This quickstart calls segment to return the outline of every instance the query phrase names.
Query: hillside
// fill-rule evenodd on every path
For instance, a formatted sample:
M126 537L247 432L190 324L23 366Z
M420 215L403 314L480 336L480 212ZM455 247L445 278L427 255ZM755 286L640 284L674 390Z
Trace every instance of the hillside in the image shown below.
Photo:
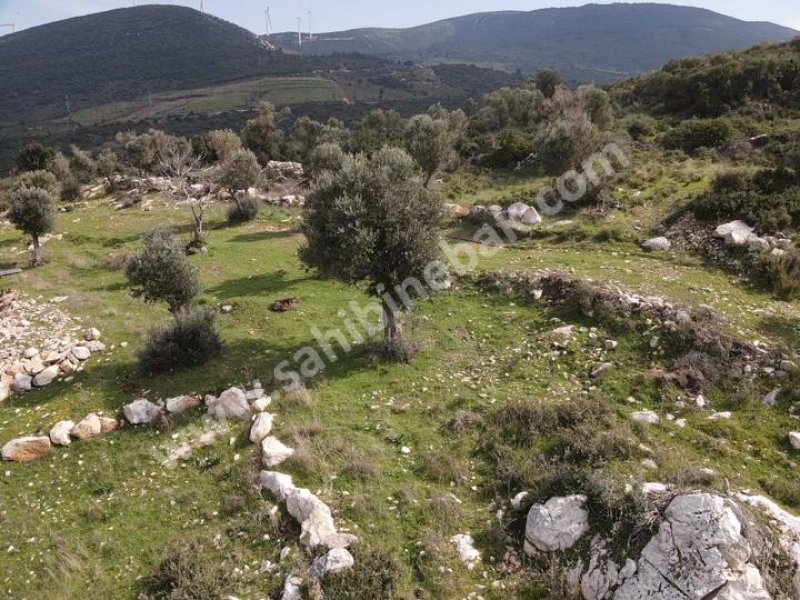
M545 67L557 67L571 80L605 82L653 70L675 57L700 55L729 49L742 48L764 41L785 41L797 35L796 31L769 23L745 22L702 9L656 4L612 4L518 12L514 11L475 14L407 29L362 29L324 34L298 48L296 33L281 34L275 38L282 47L305 54L328 54L344 52L357 52L398 60L412 60L426 62L469 62L497 65L530 73Z

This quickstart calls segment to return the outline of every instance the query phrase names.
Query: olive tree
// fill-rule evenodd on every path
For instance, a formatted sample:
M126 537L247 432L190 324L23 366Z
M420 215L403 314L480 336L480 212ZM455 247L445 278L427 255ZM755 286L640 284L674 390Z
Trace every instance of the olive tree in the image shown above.
M171 326L150 331L148 343L139 354L140 367L147 373L154 374L172 370L179 367L190 367L202 364L220 353L223 345L214 324L215 316L213 312L202 309L192 309L191 302L201 290L197 270L189 261L180 243L167 231L157 230L150 233L145 239L143 248L130 259L126 267L126 273L136 295L149 303L165 302L176 321Z
M204 159L210 163L221 163L229 159L233 154L242 149L242 142L238 135L230 129L224 130L217 130L209 132L202 136L201 140L202 152L197 153L202 154Z
M409 280L421 281L429 265L437 265L440 257L439 233L445 219L442 199L419 180L415 163L402 149L386 148L369 158L362 154L344 156L340 170L321 172L306 203L303 228L307 243L300 251L301 260L324 276L348 283L367 282L369 293L381 299L386 344L391 347L401 342L402 331L399 319L400 303L392 301L392 293L420 294L414 286L406 286Z
M285 156L287 150L285 137L279 127L279 120L288 114L289 109L280 112L270 103L262 100L257 109L258 113L255 118L247 121L242 133L242 139L245 146L254 153L259 161L265 165L271 160L279 160Z
M218 184L229 191L236 205L229 215L229 221L234 222L253 219L256 215L258 205L250 199L244 200L237 194L241 190L245 190L256 185L261 178L261 169L257 159L253 152L249 150L240 149L232 154L220 167L218 175Z
M435 119L424 113L411 118L406 126L405 133L405 147L408 153L414 158L425 175L425 185L428 186L434 175L452 156L453 148L453 141L450 131L449 122L445 119Z
M558 70L550 69L544 69L537 74L535 78L536 87L543 93L545 97L550 98L554 95L557 89L564 83L561 75Z
M169 189L169 194L176 200L185 202L190 208L194 224L193 235L189 247L200 250L205 244L204 236L205 232L205 213L208 207L208 203L203 195L197 199L190 186L191 179L199 173L202 157L195 155L190 144L177 141L173 144L168 144L160 150L160 163L162 173L171 179L172 185Z
M118 157L113 150L106 148L101 151L97 157L96 162L96 168L97 174L105 179L109 191L114 191L115 185L113 177L120 171L121 165Z
M167 231L158 229L151 232L145 237L143 247L131 257L126 266L126 274L129 281L134 286L134 294L149 303L165 302L176 319L188 313L192 299L201 291L197 269L190 262L180 242Z
M9 220L18 229L31 237L33 248L32 264L36 266L42 264L42 253L40 237L54 230L55 226L55 213L53 196L45 189L23 187L12 194L12 200L8 215Z

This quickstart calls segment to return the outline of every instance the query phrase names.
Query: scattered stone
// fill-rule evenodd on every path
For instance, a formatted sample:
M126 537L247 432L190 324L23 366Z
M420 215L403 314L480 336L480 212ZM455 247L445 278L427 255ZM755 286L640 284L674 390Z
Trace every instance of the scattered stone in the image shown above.
M52 366L43 370L33 378L32 385L37 388L44 387L52 383L59 374L60 370L58 366Z
M648 251L655 252L659 252L666 251L670 250L672 245L669 239L665 237L657 237L646 241L642 244L642 248Z
M165 404L167 412L174 415L182 414L186 411L200 407L202 403L200 397L185 395L168 399Z
M796 450L800 450L800 432L790 432L789 436L789 440L792 447Z
M606 350L612 351L617 349L618 345L618 342L614 340L605 340L605 346Z
M50 451L51 447L51 442L49 437L43 436L29 436L15 439L8 442L2 448L2 459L6 461L26 462L40 459Z
M31 359L40 354L39 350L36 348L32 347L26 349L23 354L24 358L29 359Z
M81 361L85 361L89 359L91 355L90 350L85 346L77 346L72 349L71 354L76 360Z
M101 332L95 328L91 328L86 332L85 337L85 341L95 341L100 340L101 336Z
M346 548L337 548L331 550L325 555L315 560L310 570L310 580L314 582L318 581L330 574L340 572L352 568L355 563L354 558Z
M648 424L655 425L659 424L661 420L659 415L653 411L648 410L644 411L639 411L635 412L630 415L631 419L637 422Z
M714 421L723 420L729 420L733 417L731 412L718 412L708 416L708 420Z
M471 535L463 534L459 534L452 536L450 541L454 546L459 559L471 572L481 561L481 553L474 546L474 540Z
M251 416L251 411L244 392L240 388L232 387L221 394L219 398L210 397L211 401L207 398L208 412L215 418L219 420L250 420Z
M71 443L71 433L76 424L72 421L61 421L54 425L49 434L50 439L52 444L58 446L69 446Z
M72 429L71 434L74 437L81 440L88 440L98 436L102 433L102 424L98 415L91 413L82 420Z
M762 402L765 406L773 407L777 405L777 401L778 397L781 392L781 388L777 388L763 397Z
M254 417L249 436L250 441L255 444L260 444L268 437L271 432L273 424L273 416L270 414L265 412L261 412Z
M273 467L281 463L293 455L295 450L281 443L277 438L271 436L264 438L261 444L262 448L262 461L265 467Z
M260 398L252 403L251 408L252 412L256 413L263 412L269 407L272 401L271 397L265 396Z
M161 414L161 408L146 399L139 399L123 407L123 417L132 425L139 425L150 424L157 420Z
M528 491L524 491L517 494L511 501L511 505L514 510L520 510L521 506L524 501L529 495Z
M32 390L32 385L33 379L29 376L22 373L19 373L15 375L10 387L11 390L16 393L26 392Z
M303 600L302 593L302 589L303 579L295 575L288 575L285 581L281 596L281 600Z
M270 309L273 312L287 312L292 310L300 301L300 299L296 297L284 298L286 299L279 300L271 304Z
M98 416L101 427L101 433L104 434L109 433L115 431L119 429L120 425L119 421L116 419L102 416Z
M589 515L584 506L588 498L582 495L575 495L567 497L558 497L552 498L543 505L539 504L532 506L528 514L525 532L525 539L524 550L527 555L534 556L538 551L549 552L570 549L588 531L589 527L588 519Z
M591 377L595 379L602 379L606 377L614 368L614 363L604 363L592 371Z

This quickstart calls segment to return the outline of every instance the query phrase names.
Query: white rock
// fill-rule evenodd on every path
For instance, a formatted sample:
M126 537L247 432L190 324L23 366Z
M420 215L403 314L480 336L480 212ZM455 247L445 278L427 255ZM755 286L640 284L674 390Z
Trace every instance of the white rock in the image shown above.
M58 446L69 446L71 443L71 432L76 424L72 421L61 421L54 425L49 434L50 439L52 444Z
M661 419L659 415L653 411L647 410L645 411L638 411L631 414L630 417L633 420L637 422L655 425L659 424Z
M251 411L244 392L240 388L233 387L222 393L219 398L215 399L208 404L208 412L215 418L219 420L250 420L251 416Z
M161 416L161 408L146 399L139 399L123 407L123 415L130 424L135 425L151 424Z
M618 346L618 342L614 340L605 340L605 348L610 351L615 350L616 350Z
M529 495L528 491L524 491L517 494L511 501L511 505L514 510L519 510L521 507L523 502Z
M271 397L265 396L254 401L251 406L251 409L253 413L263 412L269 407L272 401Z
M584 507L587 499L582 495L574 495L567 497L553 498L543 505L538 504L533 506L528 514L525 533L525 553L531 556L535 555L537 550L547 552L570 549L589 529L588 514Z
M789 439L790 443L795 450L800 450L800 432L790 432Z
M451 537L451 543L455 547L456 553L460 561L471 571L481 562L481 553L474 546L474 540L471 535L463 534L458 534Z
M49 437L45 436L29 436L11 440L5 444L0 452L3 460L7 461L24 462L32 461L41 458L49 452L51 447L51 443Z
M86 332L85 337L86 341L96 341L101 338L101 334L99 330L95 328L91 328Z
M262 462L265 467L273 467L281 463L293 455L295 450L285 445L273 436L263 439L261 444L262 450Z
M102 424L98 415L91 413L74 426L70 434L77 439L86 440L94 438L102 433Z
M750 235L755 229L742 221L734 221L719 226L715 231L714 235L719 238L727 238L731 233L736 232L738 236L745 235Z
M37 348L34 347L30 347L25 350L23 354L24 358L28 359L32 359L33 357L37 356L41 353L40 352Z
M355 563L354 558L346 548L337 548L331 550L325 555L315 560L310 570L310 578L312 582L320 580L330 574L340 572L352 568Z
M273 424L273 416L270 414L265 412L261 412L254 417L253 422L251 426L249 438L252 443L257 444L261 444L264 439L270 435Z
M85 361L89 359L91 355L90 350L85 346L75 346L71 351L72 356L79 361Z
M652 252L656 252L667 251L671 249L671 244L670 240L665 237L657 237L646 241L642 244L642 248Z
M733 417L731 412L718 412L708 416L708 420L714 421L723 420L729 420Z
M52 383L59 374L60 370L58 366L52 366L45 369L33 378L32 383L34 387L44 387Z
M302 587L303 581L300 577L293 575L288 575L285 581L281 596L281 600L303 600L302 593Z
M166 404L166 410L171 414L181 414L192 409L197 408L201 405L201 401L199 397L186 395L167 399Z
M258 400L264 396L264 390L260 388L256 388L246 392L246 397L247 401L251 404L257 400Z
M18 393L29 391L32 389L32 379L30 376L20 373L15 375L10 387L13 392Z
M262 471L260 475L261 487L267 489L281 502L285 502L288 494L296 489L293 483L292 477L286 474L276 472Z

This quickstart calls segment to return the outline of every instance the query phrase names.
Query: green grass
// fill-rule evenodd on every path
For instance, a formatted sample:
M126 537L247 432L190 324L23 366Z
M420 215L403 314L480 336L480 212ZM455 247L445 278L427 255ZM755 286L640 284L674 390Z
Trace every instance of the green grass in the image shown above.
M665 367L667 359L634 333L608 330L604 323L557 314L540 305L465 284L420 305L406 326L423 351L409 364L378 364L361 348L335 362L312 385L315 399L310 405L275 402L276 435L299 450L296 458L281 467L336 508L338 524L362 537L366 555L374 547L389 548L398 564L396 597L412 597L416 587L428 598L462 598L502 576L491 561L497 509L520 489L507 489L497 497L497 473L482 447L481 427L456 434L448 425L459 410L486 418L509 401L560 402L591 387L623 418L634 409L650 408L688 418L686 430L670 424L637 430L637 440L654 447L660 470L648 473L636 460L608 468L654 482L690 465L713 466L736 487L757 488L764 479L792 479L796 469L784 435L794 426L786 411L766 409L757 400L770 382L758 384L747 397L733 389L718 388L709 395L715 410L734 410L733 421L712 423L692 409L675 408L680 392L651 384L646 374ZM243 425L175 470L162 468L149 452L200 419L195 415L169 431L127 428L117 434L55 450L37 464L3 464L0 545L4 566L0 582L3 597L136 597L139 578L150 574L175 540L200 538L210 559L242 572L228 592L243 599L271 597L281 587L283 575L257 575L262 559L277 562L281 547L293 547L289 566L304 560L293 530L272 523L267 515L272 499L255 496L251 485L258 472L257 451L245 443ZM2 281L45 301L60 294L70 297L62 306L88 326L97 326L111 349L94 357L71 385L59 383L0 404L0 441L46 429L62 418L77 419L94 410L114 415L124 404L143 395L154 399L192 392L214 391L260 378L269 387L275 365L314 340L309 328L316 324L323 331L342 325L337 313L351 301L366 301L361 289L318 279L298 262L298 212L268 208L254 223L234 228L224 226L224 206L215 207L210 217L209 254L195 257L205 290L199 301L213 307L232 303L233 313L218 318L226 347L221 357L205 367L152 379L139 375L134 358L147 328L171 319L164 307L148 306L130 296L122 271L110 268L110 257L134 251L142 234L156 226L175 225L188 237L189 213L157 203L152 211L116 211L103 200L59 216L58 227L64 238L46 243L48 265ZM614 280L635 289L712 307L728 319L727 327L745 336L797 344L798 304L785 304L685 255L658 257L641 253L628 229L634 216L627 210L597 220L575 213L573 227L592 235L618 223L627 234L609 243L546 236L517 243L479 265L485 271L561 267L582 277ZM471 531L485 554L485 566L469 573L455 560L448 538ZM547 332L558 326L557 316L588 329L579 332L564 356L553 357ZM614 376L598 384L587 377L593 366L609 358L618 365ZM11 260L11 247L21 247L20 236L7 225L0 229L0 251ZM514 177L485 185L498 195L537 183ZM276 315L267 309L273 301L290 296L302 299L295 311ZM506 581L521 594L539 573L533 568ZM646 200L640 210L664 211L663 200ZM480 591L485 598L508 598L509 589ZM613 355L602 350L606 336L621 342ZM243 500L248 510L230 510ZM512 544L521 542L511 528Z

